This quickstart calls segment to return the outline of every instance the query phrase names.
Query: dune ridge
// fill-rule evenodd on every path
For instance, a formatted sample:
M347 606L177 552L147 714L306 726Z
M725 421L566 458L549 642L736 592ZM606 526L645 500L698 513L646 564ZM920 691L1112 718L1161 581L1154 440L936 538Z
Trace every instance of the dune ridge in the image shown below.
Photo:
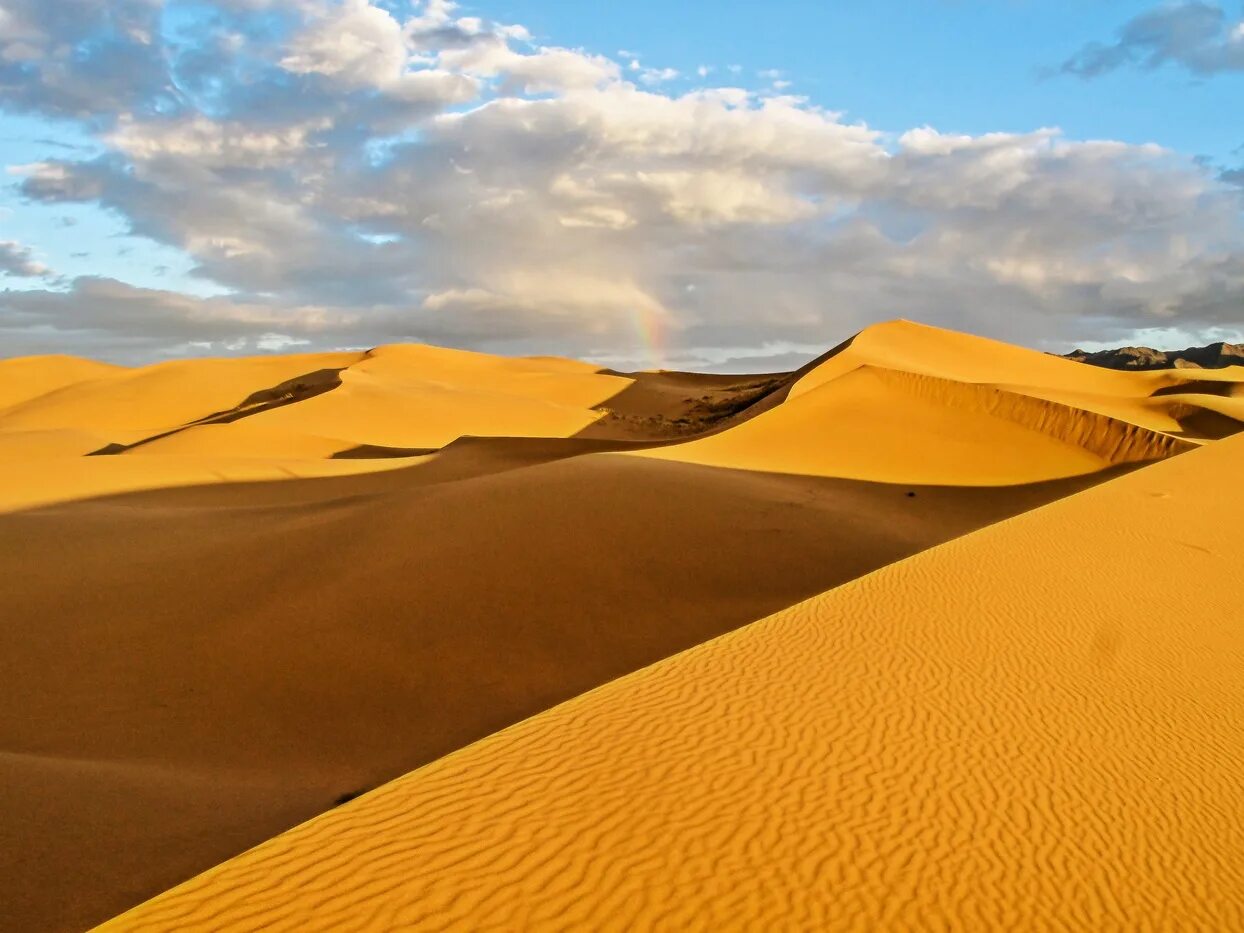
M1238 499L1232 495L1244 457L1244 439L1230 439L1139 471L916 555L602 687L464 749L282 835L105 924L101 930L234 929L722 928L1034 927L1056 929L1237 928L1244 919L1244 681L1238 598L1244 588Z
M120 367L109 364L67 355L43 355L39 356L0 359L0 411L71 385L104 378L120 371Z

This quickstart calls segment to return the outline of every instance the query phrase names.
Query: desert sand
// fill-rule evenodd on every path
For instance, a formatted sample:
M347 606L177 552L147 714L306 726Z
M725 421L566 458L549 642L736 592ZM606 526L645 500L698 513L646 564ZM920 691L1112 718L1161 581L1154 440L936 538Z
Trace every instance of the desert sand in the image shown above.
M559 722L582 694L630 674L671 657L782 609L870 573L974 531L1061 499L1059 509L1181 464L1219 461L1244 423L1244 369L1117 372L902 321L870 328L795 373L748 376L616 372L561 358L513 359L414 345L355 352L172 362L131 369L56 356L0 361L0 571L5 581L0 639L0 826L0 929L78 930L101 921L328 809L344 817L435 770L422 771L355 804L336 805L438 759L454 763L513 741L513 723ZM881 625L863 693L843 696L860 730L895 703L926 694L934 706L915 725L943 715L937 688L909 678L907 649L885 640L936 626L919 592L886 595L851 631ZM920 584L968 607L1015 582L1031 588L1032 612L1059 612L1064 596L1049 578L1028 579L1028 560L1075 561L1054 539L1001 538L995 565L969 551L962 573L984 566L999 579L979 584ZM745 716L752 700L709 680L679 688L689 715L705 704ZM596 869L564 886L594 912L619 882L586 881ZM598 715L613 729L648 729L646 701ZM1155 563L1164 611L1199 605ZM541 822L501 808L497 828L534 841ZM453 885L477 886L473 876L446 871L432 899L471 904ZM453 813L488 824L488 795L454 801ZM821 671L798 688L829 702L841 679ZM566 798L582 819L612 819L600 797ZM731 690L764 688L764 649ZM1106 563L1109 526L1098 516L1092 568ZM617 782L586 775L604 796L630 793L626 768ZM937 806L936 795L903 800L905 819ZM393 882L404 911L433 903ZM817 765L817 755L773 760L786 771ZM568 750L566 777L598 753ZM898 772L885 772L886 807L898 792ZM541 873L518 847L511 869ZM283 918L276 894L256 916ZM487 778L487 793L527 792ZM494 915L539 919L505 903ZM660 848L632 866L666 864ZM878 853L851 870L889 865ZM653 778L668 771L652 747ZM726 742L723 755L758 757ZM192 913L212 913L196 893ZM740 888L728 871L720 890Z
M1156 465L914 556L595 690L462 750L289 832L118 918L107 930L512 929L1238 929L1244 921L1244 640L1240 626L1244 571L1238 478L1244 465L1243 438Z

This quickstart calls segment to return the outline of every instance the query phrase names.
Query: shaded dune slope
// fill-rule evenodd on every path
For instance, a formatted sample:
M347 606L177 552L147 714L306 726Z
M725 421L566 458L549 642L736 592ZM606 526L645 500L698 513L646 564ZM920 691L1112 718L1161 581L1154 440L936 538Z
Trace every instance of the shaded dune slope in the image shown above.
M285 834L119 918L105 930L416 929L861 928L1236 929L1244 919L1244 642L1238 622L1244 579L1237 480L1244 463L1244 439L1232 439L1140 471L910 558L588 693L448 757Z

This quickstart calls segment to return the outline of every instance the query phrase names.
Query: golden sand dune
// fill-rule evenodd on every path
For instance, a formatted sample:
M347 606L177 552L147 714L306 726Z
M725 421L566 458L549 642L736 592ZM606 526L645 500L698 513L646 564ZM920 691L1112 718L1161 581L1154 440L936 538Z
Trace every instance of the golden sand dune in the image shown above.
M365 360L341 372L341 388L308 401L262 414L255 422L267 427L326 434L347 439L350 445L404 448L439 448L464 435L565 437L577 433L600 416L591 409L621 391L630 380L601 373L588 364L552 358L513 359L421 346L392 346L370 352Z
M232 359L201 359L161 363L133 370L117 369L102 378L72 383L0 411L0 431L72 428L110 436L113 442L126 445L233 408L254 392L310 372L340 368L359 358L357 353L282 355Z
M10 471L22 474L29 472L31 462L54 458L76 458L83 457L105 445L107 441L102 437L89 432L70 428L41 430L24 430L0 432L0 473L6 472L2 462L6 460L16 461L26 465L14 468ZM16 501L15 497L6 496L5 500L11 504ZM58 492L53 494L53 499L61 497Z
M1120 464L1159 459L1189 448L1188 442L1088 411L996 388L862 364L825 383L791 396L782 404L730 430L680 445L642 452L642 456L756 470L871 479L896 483L1003 485L1090 473ZM833 424L833 433L817 440L818 425Z
M802 373L789 389L784 401L725 431L675 446L641 452L641 456L760 470L873 479L890 482L997 485L1084 474L1115 465L1159 459L1241 429L1244 408L1233 394L1244 384L1244 368L1221 370L1215 380L1197 380L1182 370L1136 373L1106 370L1025 349L899 320L867 329Z
M921 550L1239 430L1240 373L1114 372L901 321L869 329L796 373L738 377L665 372L620 374L561 358L512 359L412 345L357 352L174 362L128 370L53 357L5 362L0 373L34 373L25 384L1 383L0 526L0 576L5 582L0 642L0 779L0 820L14 840L0 849L0 928L74 930L102 920L334 805L585 691Z
M0 456L0 513L135 491L230 483L249 483L346 475L402 468L419 459L372 459L359 461L275 456L265 457L202 454L153 457L98 457L66 456L21 458Z
M0 411L74 384L105 378L122 371L120 367L70 356L48 355L0 360Z
M990 386L1006 392L1046 400L1158 432L1168 433L1196 442L1204 438L1196 421L1200 409L1221 410L1221 397L1240 392L1244 382L1244 367L1207 370L1172 369L1137 372L1122 372L1074 363L1070 360L982 338L904 321L893 321L866 329L826 362L801 377L790 393L794 396L810 391L862 365L940 378L955 382ZM1244 412L1237 404L1225 413L1241 420ZM1214 429L1207 437L1216 438L1222 434Z
M517 929L910 929L1238 929L1244 922L1244 636L1240 628L1244 541L1237 488L1244 461L1244 440L1235 438L1151 467L907 559L598 689L471 746L282 835L116 919L108 930Z
M190 484L335 475L401 466L378 457L426 454L464 435L571 436L602 416L591 408L624 389L632 380L603 373L589 364L553 358L514 359L422 346L392 346L364 352L180 361L131 370L62 357L39 357L0 363L0 398L21 399L0 410L0 511L107 493Z
M792 395L811 389L862 363L964 382L1013 385L1075 387L1087 393L1128 397L1151 394L1154 390L1191 381L1217 380L1238 383L1242 374L1238 367L1215 370L1188 370L1172 369L1143 372L1122 372L1081 364L1059 357L980 337L898 319L869 327L850 340L823 364L802 376Z

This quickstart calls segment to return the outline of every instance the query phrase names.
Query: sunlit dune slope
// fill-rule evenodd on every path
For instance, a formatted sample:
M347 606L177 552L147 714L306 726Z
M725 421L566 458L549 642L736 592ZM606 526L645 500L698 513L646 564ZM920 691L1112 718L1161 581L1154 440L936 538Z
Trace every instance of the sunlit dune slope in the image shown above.
M994 386L1009 392L1057 402L1156 431L1199 438L1197 427L1180 424L1200 407L1218 408L1216 397L1225 394L1223 386L1244 386L1244 367L1229 367L1219 370L1172 369L1143 372L1121 372L1094 367L985 338L900 320L866 328L850 342L849 352L832 359L803 376L790 393L793 397L828 382L858 365L869 365L968 383ZM1244 421L1244 407L1235 405L1229 413ZM1177 401L1168 396L1180 392L1190 397Z
M129 492L206 485L264 482L348 475L397 469L418 462L424 458L350 460L305 458L297 456L237 456L195 453L190 455L97 457L59 456L40 458L0 457L0 513ZM264 443L276 443L276 439L268 438Z
M1244 373L1226 371L1220 382L1187 385L1172 372L1126 373L1098 369L1034 351L902 321L869 327L808 371L792 384L783 402L730 429L675 446L641 452L640 456L782 472L862 478L892 482L996 485L1083 474L1114 465L1160 459L1244 427L1244 406L1232 395ZM1207 434L1187 429L1198 417Z
M172 361L131 370L117 368L103 378L69 384L0 411L0 432L72 428L106 436L113 442L126 445L238 406L252 393L307 373L344 367L360 358L359 353L334 353Z
M464 435L565 437L576 433L601 416L591 409L629 385L629 379L599 373L596 366L557 358L514 359L422 346L392 346L379 348L341 374L341 387L302 403L266 412L254 418L256 425L342 438L353 444L403 448L439 448Z
M0 431L0 476L8 477L15 473L19 474L18 485L29 471L28 462L52 459L84 457L108 443L102 436L71 428L60 429ZM8 493L0 497L0 509L25 504L20 495L13 495L11 487ZM5 468L5 460L18 462L18 466ZM60 490L52 493L52 500L61 498ZM36 493L33 501L42 501Z
M104 378L121 371L120 367L70 356L47 355L40 356L0 359L0 411L56 390L78 383Z
M260 846L115 920L109 930L514 929L847 929L1239 929L1244 922L1244 647L1240 595L1244 590L1244 507L1237 493L1244 455L1244 438L1224 441L1142 470L912 557L603 687L449 756Z
M0 432L73 429L107 437L118 446L135 445L199 421L244 415L272 431L342 439L344 446L363 444L402 447L439 447L464 434L548 436L571 435L600 416L589 410L629 384L626 378L603 374L590 364L552 358L515 359L423 346L386 346L367 352L178 361L130 370L66 358L34 358L0 363L0 400L12 396L14 401L0 409ZM320 388L295 405L279 404L281 391L259 400L252 397L278 386L295 395L295 386ZM100 367L99 378L85 379L80 370L88 365ZM225 446L217 454L236 453Z

